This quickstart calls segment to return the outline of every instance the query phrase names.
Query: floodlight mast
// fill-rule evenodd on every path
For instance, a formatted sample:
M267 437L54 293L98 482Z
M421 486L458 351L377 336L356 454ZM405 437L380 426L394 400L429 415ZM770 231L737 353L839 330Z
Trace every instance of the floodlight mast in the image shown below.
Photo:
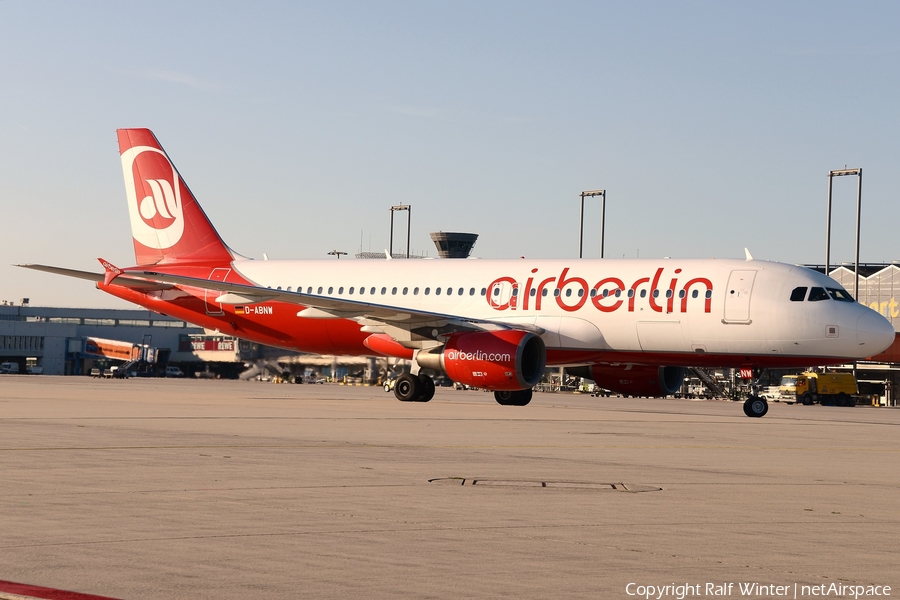
M825 276L829 275L830 269L831 218L832 212L832 185L834 177L847 176L858 176L857 200L856 223L855 269L854 299L858 301L859 279L860 226L861 222L861 205L862 171L861 167L854 169L845 169L828 171L828 192L826 226L826 247Z
M393 224L394 212L399 211L407 211L408 215L407 224L407 243L406 258L410 259L410 233L411 211L411 205L396 205L390 207L391 218L390 223L390 237L389 254L388 259L393 258Z
M606 190L592 190L590 191L584 191L580 193L581 201L580 236L579 237L579 258L583 258L583 241L584 219L584 201L586 197L592 197L601 196L601 224L600 247L600 258L604 258L605 232L605 210Z

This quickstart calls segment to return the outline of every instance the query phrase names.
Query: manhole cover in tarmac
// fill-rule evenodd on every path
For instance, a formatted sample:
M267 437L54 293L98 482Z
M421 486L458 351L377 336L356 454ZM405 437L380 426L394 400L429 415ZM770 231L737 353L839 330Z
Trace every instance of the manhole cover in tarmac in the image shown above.
M498 487L520 487L600 491L616 491L634 493L656 491L662 491L661 487L650 485L626 483L621 482L613 483L584 482L551 481L529 480L513 480L451 477L452 478L441 478L429 479L428 483L463 486Z

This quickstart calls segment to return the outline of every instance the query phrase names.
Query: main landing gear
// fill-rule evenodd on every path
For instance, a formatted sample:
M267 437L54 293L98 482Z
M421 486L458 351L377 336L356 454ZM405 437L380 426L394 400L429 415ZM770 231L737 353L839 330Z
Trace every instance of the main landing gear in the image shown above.
M756 396L752 396L746 400L744 404L744 411L747 416L758 418L764 416L768 410L768 405L766 399Z
M394 394L397 399L404 402L428 402L433 398L435 391L435 385L432 378L424 374L414 375L406 373L397 378L394 387Z
M500 405L513 406L525 406L531 401L533 393L531 389L526 390L510 391L495 391L494 394L495 399Z

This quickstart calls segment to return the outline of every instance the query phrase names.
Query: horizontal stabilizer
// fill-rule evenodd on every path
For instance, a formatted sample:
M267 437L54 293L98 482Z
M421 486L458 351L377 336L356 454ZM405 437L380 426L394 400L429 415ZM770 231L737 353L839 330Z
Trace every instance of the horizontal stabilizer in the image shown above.
M96 273L59 267L35 264L21 264L16 266L50 273L60 275L92 281L99 283L104 281L106 277L106 273ZM170 284L133 278L126 276L120 276L115 278L114 285L147 291L152 290L163 290L172 289L174 286Z

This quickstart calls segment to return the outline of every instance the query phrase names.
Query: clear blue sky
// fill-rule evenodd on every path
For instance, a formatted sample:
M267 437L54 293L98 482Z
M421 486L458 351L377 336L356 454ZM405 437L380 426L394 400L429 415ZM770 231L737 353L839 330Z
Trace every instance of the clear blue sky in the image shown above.
M827 2L327 2L313 3L0 1L0 299L31 298L33 305L124 306L85 282L14 268L13 263L35 262L99 271L98 255L124 267L134 262L115 134L117 127L149 127L155 132L226 242L243 255L276 258L325 258L328 251L382 250L388 244L390 204L412 204L412 249L436 254L427 233L441 229L478 232L475 254L484 257L576 257L580 190L607 188L607 257L742 257L745 245L759 258L791 262L823 262L827 171L845 166L864 168L862 261L900 260L897 246L898 106L900 99L900 4ZM833 261L853 260L855 178L836 179ZM587 208L586 257L599 255L599 205ZM395 237L404 237L406 224L398 217Z

